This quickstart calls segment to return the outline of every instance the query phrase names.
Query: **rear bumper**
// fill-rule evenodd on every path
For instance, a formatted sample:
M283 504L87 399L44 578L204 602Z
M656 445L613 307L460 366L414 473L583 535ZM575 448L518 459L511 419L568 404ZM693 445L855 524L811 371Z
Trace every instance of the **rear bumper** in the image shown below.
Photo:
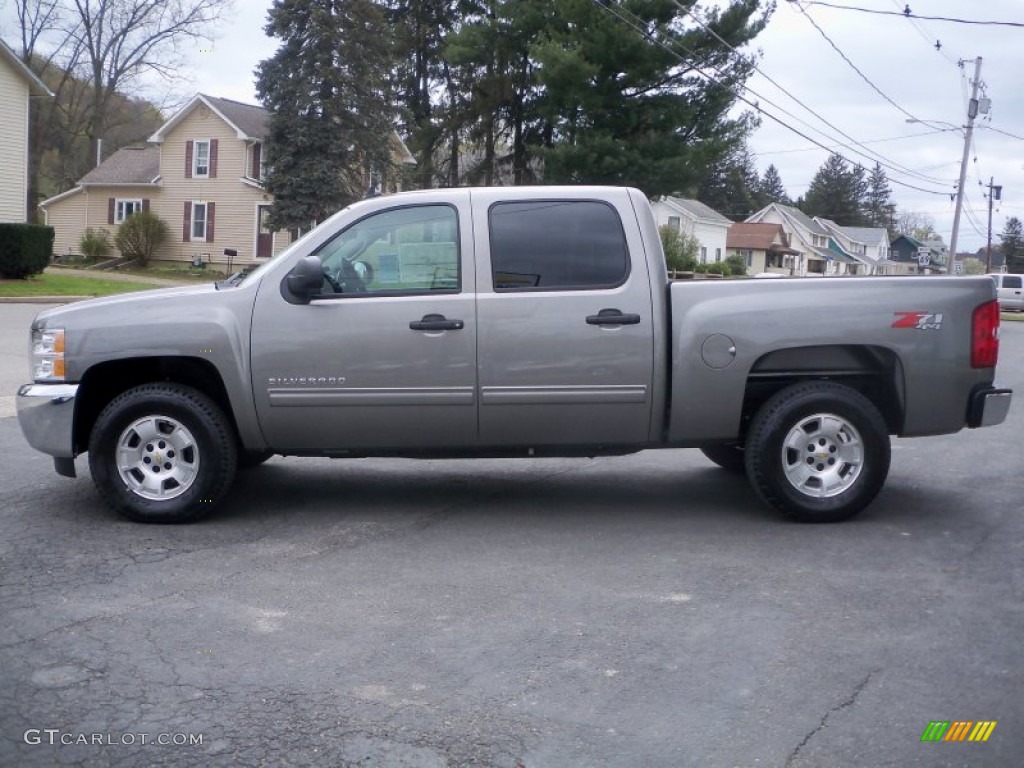
M19 388L16 399L17 413L22 431L30 445L37 450L57 458L74 458L73 432L75 402L78 389L78 384L28 384Z
M975 392L972 397L968 413L968 426L974 428L998 425L1004 422L1008 413L1012 397L1012 389L1004 389L986 388Z

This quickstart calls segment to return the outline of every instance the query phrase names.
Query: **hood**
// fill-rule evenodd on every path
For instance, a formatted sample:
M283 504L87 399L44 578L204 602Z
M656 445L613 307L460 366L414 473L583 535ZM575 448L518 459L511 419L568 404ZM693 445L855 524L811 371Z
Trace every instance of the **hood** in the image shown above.
M212 282L195 285L153 289L82 300L45 310L37 314L33 322L33 327L59 326L66 323L74 323L78 319L89 315L106 314L112 317L119 316L129 319L139 313L146 313L158 307L162 308L184 302L188 302L194 306L194 302L213 301L213 296L208 299L201 298L206 294L221 294Z

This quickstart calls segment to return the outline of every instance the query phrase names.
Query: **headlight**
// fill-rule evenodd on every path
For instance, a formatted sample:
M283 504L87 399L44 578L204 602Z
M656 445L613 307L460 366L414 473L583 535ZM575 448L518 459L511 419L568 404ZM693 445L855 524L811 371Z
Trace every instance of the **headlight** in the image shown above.
M63 381L65 377L65 329L33 329L31 339L31 370L33 380Z

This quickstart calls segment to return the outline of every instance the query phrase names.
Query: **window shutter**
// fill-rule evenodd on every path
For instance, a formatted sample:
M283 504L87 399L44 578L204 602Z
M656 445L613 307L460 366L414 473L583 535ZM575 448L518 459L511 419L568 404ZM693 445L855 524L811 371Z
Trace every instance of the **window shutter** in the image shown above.
M218 139L211 139L209 143L209 178L217 178Z
M215 235L214 231L215 215L215 203L211 202L207 202L206 243L214 242Z
M191 202L187 200L184 204L183 225L183 242L189 242L191 237Z
M142 212L149 212L150 208L150 200L143 198L142 201Z
M193 158L193 151L194 143L191 139L186 142L185 157L185 178L192 178Z
M115 222L115 199L111 197L112 198L108 198L107 223L112 226Z
M253 144L252 157L252 165L251 178L259 180L260 178L261 150L262 145L259 143Z

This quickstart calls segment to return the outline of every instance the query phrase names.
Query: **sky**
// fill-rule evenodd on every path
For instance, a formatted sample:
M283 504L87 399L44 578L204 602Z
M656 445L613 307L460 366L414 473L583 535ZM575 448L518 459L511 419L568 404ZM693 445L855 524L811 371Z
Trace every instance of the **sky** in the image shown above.
M791 198L802 195L829 153L791 130L798 131L853 161L872 167L877 159L885 165L898 208L928 215L946 242L950 243L956 186L963 152L968 96L976 57L983 57L981 80L992 107L988 115L979 116L969 156L958 251L975 250L985 245L988 213L987 186L991 177L1002 189L1002 201L996 203L991 224L995 244L1008 216L1024 217L1024 139L1003 135L1001 130L1024 138L1024 90L1020 86L1024 55L1024 27L950 23L844 10L810 2L780 1L768 25L745 52L760 51L759 70L747 82L743 96L761 107L761 124L749 140L760 171L774 163ZM238 0L211 44L202 42L182 51L187 65L178 73L188 80L177 87L184 98L198 92L256 104L253 71L258 62L272 55L278 45L262 33L271 0ZM1024 22L1024 0L910 0L913 13L973 20ZM828 0L832 4L896 13L902 11L908 0ZM812 19L849 59L846 63L808 19ZM702 0L699 9L722 4L727 0ZM871 86L852 68L859 68Z

